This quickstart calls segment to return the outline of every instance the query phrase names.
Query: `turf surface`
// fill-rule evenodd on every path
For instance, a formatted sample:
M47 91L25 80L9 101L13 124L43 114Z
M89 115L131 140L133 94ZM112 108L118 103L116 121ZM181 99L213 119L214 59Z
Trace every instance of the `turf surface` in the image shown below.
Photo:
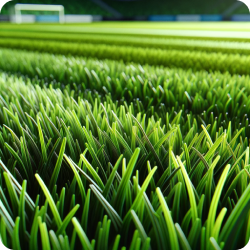
M248 243L250 235L250 175L249 144L250 128L248 115L250 102L249 71L249 29L247 23L131 23L108 22L79 25L25 25L1 24L0 30L0 234L2 242L8 247L17 250L27 249L34 250L116 250L120 249L141 250L161 249L182 250L235 250L243 247Z

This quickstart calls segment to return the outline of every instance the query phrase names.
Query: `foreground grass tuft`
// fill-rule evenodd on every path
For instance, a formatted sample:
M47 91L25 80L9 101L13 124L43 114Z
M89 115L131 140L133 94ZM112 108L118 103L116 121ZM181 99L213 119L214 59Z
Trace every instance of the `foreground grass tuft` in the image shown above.
M29 80L1 73L0 78L0 204L0 233L2 242L9 248L18 249L71 249L207 249L238 249L247 244L249 239L249 211L250 207L249 162L249 147L245 128L238 129L230 122L221 124L217 127L210 123L208 114L201 119L205 122L198 123L196 117L190 114L196 106L188 106L189 101L179 113L174 111L163 112L156 110L148 115L147 100L142 101L141 109L136 104L138 100L134 100L130 103L110 98L110 94L88 95L69 92L66 87L63 92L57 88L35 85ZM224 103L219 97L215 97L215 103ZM246 101L242 96L242 105ZM227 92L226 86L222 92Z

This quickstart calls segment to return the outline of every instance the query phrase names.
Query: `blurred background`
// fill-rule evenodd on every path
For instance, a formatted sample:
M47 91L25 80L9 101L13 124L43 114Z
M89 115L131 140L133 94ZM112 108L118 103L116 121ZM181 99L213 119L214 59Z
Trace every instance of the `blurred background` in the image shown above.
M11 15L13 15L13 6L18 3L24 4L46 4L63 5L64 7L65 15L76 15L74 18L75 22L86 22L87 19L82 18L87 15L92 17L95 20L120 20L163 21L231 21L250 21L249 10L244 3L234 0L207 0L209 1L192 0L188 1L184 0L120 0L70 0L48 0L44 1L38 0L17 0L6 3L2 10L0 20L3 21L11 21ZM56 22L58 13L49 11L48 13L45 12L22 10L23 15L29 15L29 18L26 16L26 22L39 21ZM42 14L43 18L39 18ZM30 16L33 15L33 20Z

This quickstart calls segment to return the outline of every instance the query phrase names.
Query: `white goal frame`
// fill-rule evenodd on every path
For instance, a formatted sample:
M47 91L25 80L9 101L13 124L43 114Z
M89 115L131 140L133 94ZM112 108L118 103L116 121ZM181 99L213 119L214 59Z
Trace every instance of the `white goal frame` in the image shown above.
M14 7L15 22L18 23L22 23L22 16L21 12L22 10L35 11L48 11L59 12L59 23L64 23L65 19L64 8L64 6L60 5L34 4L16 4Z

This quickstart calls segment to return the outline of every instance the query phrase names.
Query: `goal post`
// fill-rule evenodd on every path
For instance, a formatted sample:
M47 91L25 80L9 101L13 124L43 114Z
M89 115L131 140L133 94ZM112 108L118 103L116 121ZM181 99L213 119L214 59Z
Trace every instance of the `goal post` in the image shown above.
M59 23L64 23L65 19L64 8L64 6L60 5L56 5L38 4L17 4L14 6L14 10L15 22L18 23L22 23L22 15L21 11L49 11L58 12L59 14Z

